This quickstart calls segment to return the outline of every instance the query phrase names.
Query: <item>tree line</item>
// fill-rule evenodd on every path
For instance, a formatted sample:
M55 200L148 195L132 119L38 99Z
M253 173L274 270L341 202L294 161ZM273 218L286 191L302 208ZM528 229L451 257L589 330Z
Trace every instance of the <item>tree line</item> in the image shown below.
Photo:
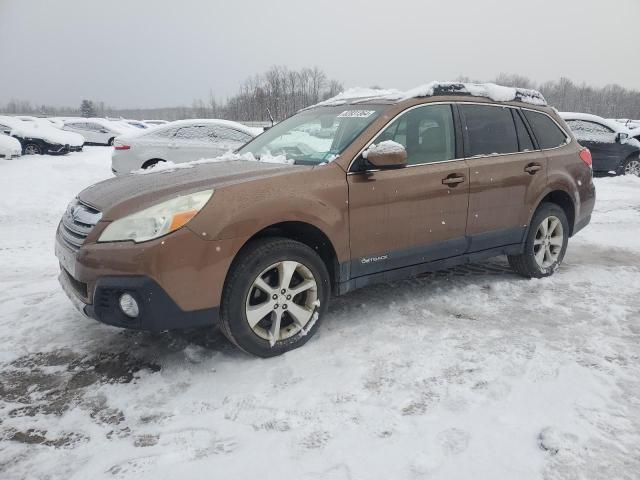
M343 85L337 80L329 79L325 73L317 67L292 70L284 66L274 66L265 72L248 78L240 85L238 93L223 100L218 99L211 91L208 99L195 99L190 106L139 109L131 108L112 108L99 101L83 100L81 105L74 108L32 104L28 101L12 99L4 105L0 104L0 112L11 114L26 114L56 116L84 116L119 117L140 119L149 118L172 120L187 118L218 118L242 121L268 121L272 118L276 121L284 119L301 109L331 97L343 90ZM522 75L502 73L491 81L498 84L539 90L551 105L562 111L574 111L590 113L609 118L631 118L640 119L640 91L625 88L615 84L599 87L594 87L565 78L540 83ZM457 81L478 81L465 77L459 77Z

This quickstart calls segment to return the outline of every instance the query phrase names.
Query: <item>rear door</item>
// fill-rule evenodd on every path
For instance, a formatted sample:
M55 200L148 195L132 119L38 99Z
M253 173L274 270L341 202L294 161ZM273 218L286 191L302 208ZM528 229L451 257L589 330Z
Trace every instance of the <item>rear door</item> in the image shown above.
M546 185L547 169L547 158L535 148L530 131L517 108L493 104L461 103L459 107L464 127L465 156L470 168L469 212L467 222L467 235L469 239L469 252L477 252L521 242L530 213L529 208Z
M404 168L377 170L360 156L353 163L348 174L351 262L351 276L356 277L446 258L462 254L466 247L465 233L468 203L469 168L462 155L459 131L451 104L428 104L410 108L393 121L371 142L376 144L391 139L407 148L408 165Z
M168 159L175 162L185 162L195 160L209 156L208 149L210 143L208 135L208 131L205 125L188 125L178 129L175 135L169 145Z

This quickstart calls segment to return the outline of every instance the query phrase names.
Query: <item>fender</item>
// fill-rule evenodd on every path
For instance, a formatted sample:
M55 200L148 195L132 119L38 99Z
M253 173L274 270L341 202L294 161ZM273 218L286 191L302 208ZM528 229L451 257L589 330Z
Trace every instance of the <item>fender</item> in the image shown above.
M572 232L579 217L580 201L578 188L574 179L565 172L555 172L549 176L547 184L537 197L535 203L535 207L530 210L527 225L527 234L533 217L538 208L546 196L555 191L560 191L568 195L572 202L574 213L573 225L571 225Z
M311 184L304 182L303 177L310 175L308 170L275 177L266 182L246 182L225 186L217 189L207 207L186 226L202 238L214 241L236 239L243 243L257 233L271 225L291 221L307 223L319 229L331 241L339 261L347 261L349 253L348 187L344 170L337 163L314 167L314 175L318 176Z

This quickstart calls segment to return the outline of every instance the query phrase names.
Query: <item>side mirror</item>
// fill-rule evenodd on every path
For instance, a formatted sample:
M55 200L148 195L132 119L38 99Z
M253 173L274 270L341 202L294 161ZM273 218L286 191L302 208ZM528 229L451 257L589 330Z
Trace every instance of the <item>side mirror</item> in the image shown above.
M620 132L616 134L615 140L617 143L621 143L625 140L629 138L629 134Z
M100 133L109 133L108 130L104 129L102 129L101 128Z
M404 167L407 162L407 153L403 145L393 141L388 140L377 144L372 144L368 149L363 152L363 157L374 166L380 168L397 168Z

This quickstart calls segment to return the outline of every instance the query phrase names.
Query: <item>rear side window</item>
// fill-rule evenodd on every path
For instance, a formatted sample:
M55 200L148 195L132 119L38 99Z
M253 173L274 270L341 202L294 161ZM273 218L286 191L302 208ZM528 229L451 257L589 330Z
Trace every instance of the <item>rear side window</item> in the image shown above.
M170 127L168 128L163 128L156 130L152 130L149 134L150 137L165 138L169 138L174 137L179 128L175 127Z
M519 146L519 151L523 152L528 151L534 151L534 146L531 138L523 120L520 115L522 115L517 110L513 109L512 111L515 123Z
M563 145L567 143L567 138L565 134L556 124L551 118L544 114L528 110L522 110L531 127L541 149L555 148Z
M230 140L247 143L252 137L246 133L236 130L224 127L214 125L209 127L210 135L215 140L221 139L222 140Z
M187 140L198 140L207 139L209 132L205 126L198 125L189 126L180 128L175 135L175 137L180 139Z
M461 104L460 108L465 119L467 142L467 156L515 153L519 151L517 134L510 108L497 106Z
M611 129L603 125L594 122L581 120L567 120L566 122L573 132L579 141L586 141L604 143L615 143L615 134Z

